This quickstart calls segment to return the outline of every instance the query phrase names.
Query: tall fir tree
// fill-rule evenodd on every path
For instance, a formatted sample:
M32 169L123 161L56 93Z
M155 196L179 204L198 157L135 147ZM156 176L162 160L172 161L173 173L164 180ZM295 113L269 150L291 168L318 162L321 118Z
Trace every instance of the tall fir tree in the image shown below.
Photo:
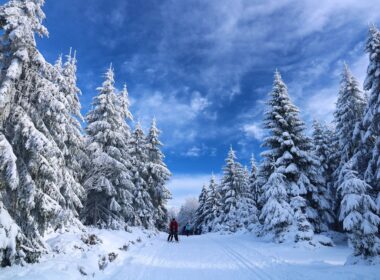
M312 146L309 138L305 136L305 124L300 120L298 108L290 101L286 85L282 80L280 73L276 71L270 100L268 104L269 109L265 114L264 126L270 131L270 135L264 139L263 146L269 149L261 153L264 160L260 168L260 177L261 183L264 183L265 198L268 199L268 193L265 186L269 187L275 182L279 181L283 182L286 193L286 198L282 192L278 192L279 197L293 207L297 207L301 205L299 202L301 198L305 200L305 205L301 208L293 208L294 213L301 210L317 231L321 226L317 208L320 203L319 188L322 184L320 175L317 167L318 163L312 155L311 150ZM268 183L269 179L274 171L278 174ZM293 198L297 200L297 203L292 203ZM262 214L262 220L268 221ZM264 201L265 204L273 202ZM286 226L282 228L286 231ZM263 213L269 213L267 210ZM298 230L303 231L300 227Z
M43 250L45 246L42 237L46 232L73 225L80 226L76 212L81 206L80 198L81 194L81 188L66 162L64 153L66 146L63 141L68 133L67 127L61 125L68 121L71 104L67 104L67 98L60 90L56 79L61 75L51 64L47 63L37 48L35 38L35 33L41 36L49 34L42 23L45 16L42 10L44 0L13 0L0 7L1 49L1 54L0 58L2 66L0 77L0 134L3 151L0 156L0 165L8 165L7 171L1 179L0 188L2 204L2 213L6 210L25 238L17 241L28 242L23 246L17 246L24 251L25 260L34 261ZM5 262L12 262L14 258L12 253L5 256ZM57 137L58 133L62 133L62 138ZM67 190L76 190L76 193Z
M132 135L129 145L129 152L132 158L132 173L133 175L132 180L135 186L133 203L134 213L134 225L141 225L147 228L154 228L154 209L148 187L147 178L147 166L148 158L146 140L144 133L141 127L139 122L138 122Z
M293 218L294 212L288 203L289 199L286 188L285 180L285 176L274 169L267 181L263 187L265 191L263 196L265 203L261 211L260 218L263 224L263 228L265 232L272 232L275 236L275 240L282 242L285 238L285 234L293 223Z
M357 81L346 64L344 66L341 77L340 88L336 105L336 109L334 113L334 118L336 138L338 147L339 161L338 165L334 173L334 179L335 181L333 193L335 194L336 205L339 206L342 198L341 194L337 191L339 186L339 175L343 167L354 155L354 154L358 149L360 142L360 137L355 136L357 127L363 117L364 108L366 103ZM342 225L336 223L338 231L342 229ZM336 206L336 212L339 209Z
M320 231L326 231L334 224L335 220L334 204L335 198L334 193L332 192L334 184L334 172L337 167L337 160L335 160L335 155L337 151L336 141L333 141L331 132L329 128L315 120L313 121L313 155L318 164L321 176L321 182L318 188L318 192L315 199L319 202L316 206L320 219Z
M379 213L379 209L370 195L368 194L371 187L363 180L357 177L357 172L353 170L351 161L350 161L344 165L339 177L339 189L342 195L340 216L344 229L348 231L349 235L349 239L354 248L354 256L366 259L370 257L378 256L380 253L380 240L378 236L378 227L380 223L380 218L377 213Z
M225 160L226 164L223 170L223 177L220 186L221 204L219 221L220 223L220 230L234 232L246 226L240 218L242 214L247 218L249 209L245 199L242 199L248 187L248 181L243 168L240 163L236 161L235 151L231 147Z
M162 144L159 139L160 132L156 125L156 121L157 120L153 119L146 142L147 142L148 163L147 164L147 178L149 194L150 194L155 211L155 225L158 229L163 230L166 228L168 219L168 212L166 206L167 200L171 198L170 191L167 189L166 184L169 179L171 175L169 170L164 162L164 155L159 148L163 145Z
M199 196L198 201L199 204L195 214L195 227L197 231L202 232L206 232L206 223L205 216L207 215L208 211L206 203L207 199L208 199L209 191L206 185L203 185L201 192Z
M257 206L255 200L255 193L252 191L250 183L252 173L249 172L247 167L244 167L242 171L243 181L240 198L237 204L237 208L241 210L239 212L241 222L245 228L251 230L258 221L258 211Z
M370 29L368 39L366 45L366 52L368 53L370 62L367 71L366 79L364 85L364 89L369 93L367 105L364 114L363 121L358 124L355 135L360 138L360 144L353 158L353 164L359 175L364 174L363 179L372 187L369 191L373 198L377 200L378 207L380 204L380 139L379 135L380 127L380 78L379 74L380 68L380 59L379 55L380 49L380 32L377 27L373 25Z
M135 190L132 182L130 169L131 165L131 160L128 151L127 140L125 137L127 134L127 126L121 112L119 101L115 93L114 80L114 73L111 65L105 75L105 80L102 85L98 90L99 94L93 100L93 108L87 115L87 119L88 125L86 130L88 137L87 149L90 156L90 170L84 183L87 193L87 198L85 210L83 213L83 218L86 224L116 229L124 227L125 223L133 223L133 195Z
M260 199L262 196L261 188L260 188L258 180L258 170L256 160L254 155L252 153L250 162L251 164L251 168L249 176L249 189L255 204L257 208L261 209L260 204Z
M216 179L214 175L212 175L209 183L208 190L207 198L205 203L205 207L204 221L205 227L203 228L203 232L212 232L215 227L214 222L217 221L220 215L221 197L219 192L219 188L217 184Z

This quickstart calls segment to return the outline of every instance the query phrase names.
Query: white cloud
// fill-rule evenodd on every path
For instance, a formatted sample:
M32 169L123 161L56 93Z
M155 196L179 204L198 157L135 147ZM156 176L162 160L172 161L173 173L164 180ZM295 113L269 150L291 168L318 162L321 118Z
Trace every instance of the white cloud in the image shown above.
M197 125L201 125L197 120L205 115L205 111L211 103L198 92L190 93L191 98L189 99L179 97L179 91L168 92L164 93L160 91L151 92L142 86L135 91L140 95L134 95L134 91L130 93L132 104L131 110L133 111L136 120L140 120L143 124L143 127L147 127L153 117L156 117L160 128L165 132L165 137L166 139L170 138L170 142L167 141L166 145L174 146L178 144L187 144L192 142L198 135ZM188 91L188 89L182 89L182 93Z
M325 88L320 90L316 93L311 95L311 97L307 99L306 104L300 109L308 116L306 116L309 122L313 119L317 119L321 121L327 122L331 122L333 118L333 113L335 109L335 105L337 98L338 87L333 87L331 88Z
M208 107L209 105L210 107L210 103L207 98L201 96L199 92L194 92L191 101L191 107L194 111L198 112L202 111Z
M194 146L192 147L185 153L184 154L185 156L190 157L198 157L200 156L202 151L201 148Z
M211 174L174 174L172 178L168 183L168 187L171 192L174 198L168 202L168 208L174 207L179 209L186 199L193 197L198 197L204 184L208 184L211 176Z
M242 129L248 137L252 137L257 140L260 141L262 141L265 135L265 130L261 127L260 123L255 122L250 124L245 124Z
M244 89L242 82L251 71L255 72L273 70L277 67L284 72L284 76L289 75L288 85L291 98L300 108L307 122L314 118L325 120L331 120L338 89L339 74L334 73L337 61L346 55L350 57L353 72L361 82L365 75L363 69L367 63L361 45L350 54L346 54L347 48L342 47L347 43L343 41L335 48L326 50L327 41L333 41L335 36L324 36L336 33L343 38L341 31L347 26L354 26L358 29L363 28L368 22L380 19L380 14L373 7L380 1L333 0L308 1L298 0L269 0L264 2L239 0L233 1L221 0L217 3L210 1L191 1L185 5L182 1L172 1L164 2L161 8L162 27L161 40L157 45L157 54L135 54L123 66L124 71L130 74L145 71L147 80L162 80L166 77L175 77L183 85L164 88L151 92L147 87L136 88L138 102L134 103L137 108L132 108L136 116L147 123L153 116L157 117L160 126L165 133L166 143L172 147L183 145L182 154L195 157L204 153L197 143L201 139L222 138L225 142L240 137L237 132L242 130L247 136L261 141L265 133L259 124L263 118L262 101L272 85L252 90L260 100L249 109L244 103L242 108L250 114L251 119L244 117L241 126L227 128L222 125L216 126L218 118L224 117L214 107L221 108L239 96ZM325 85L320 84L330 72L331 75ZM292 19L284 21L285 15ZM253 75L251 85L256 83ZM188 5L193 5L193 9L188 9Z
M216 156L217 152L217 149L213 147L209 147L203 143L202 144L190 147L186 152L182 153L183 156L188 157L198 157L206 155L209 156L213 157Z

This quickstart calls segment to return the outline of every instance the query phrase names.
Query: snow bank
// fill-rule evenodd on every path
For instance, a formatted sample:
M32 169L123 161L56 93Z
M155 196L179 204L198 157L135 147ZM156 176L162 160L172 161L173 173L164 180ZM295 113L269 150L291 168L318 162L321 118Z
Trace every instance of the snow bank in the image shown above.
M88 227L86 233L77 233L69 232L62 234L55 233L46 236L46 242L50 248L49 254L43 255L38 264L27 264L23 267L17 266L7 267L0 270L0 279L23 279L32 280L36 279L40 280L69 279L86 279L82 277L94 277L98 279L106 278L108 274L116 268L124 263L128 251L136 249L142 246L147 240L156 235L156 233L151 231L147 231L140 228L131 228L130 232L119 230L102 230ZM90 239L95 242L85 242ZM94 239L90 238L95 235Z

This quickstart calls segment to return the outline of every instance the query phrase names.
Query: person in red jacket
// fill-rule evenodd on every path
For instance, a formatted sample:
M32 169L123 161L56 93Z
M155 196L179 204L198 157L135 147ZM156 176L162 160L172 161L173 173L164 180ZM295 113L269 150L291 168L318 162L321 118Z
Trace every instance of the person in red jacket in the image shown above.
M174 217L170 222L169 229L169 235L167 240L170 242L171 241L173 241L173 236L178 243L178 224Z

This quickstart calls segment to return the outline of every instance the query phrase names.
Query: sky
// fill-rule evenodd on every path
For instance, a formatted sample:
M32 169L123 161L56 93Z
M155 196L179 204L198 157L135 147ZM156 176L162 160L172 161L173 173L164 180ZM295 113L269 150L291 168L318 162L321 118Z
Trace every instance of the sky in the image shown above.
M380 25L379 0L249 0L212 0L208 1L192 0L183 1L173 0L66 0L62 1L46 0L44 10L47 17L44 23L50 33L49 38L38 38L38 47L47 60L53 63L60 53L67 54L71 46L77 51L78 65L78 84L82 91L82 113L86 114L96 93L96 89L102 82L104 73L111 63L115 70L117 87L121 89L123 84L127 82L133 116L147 129L152 118L156 117L164 145L165 161L173 174L169 187L174 197L169 203L169 207L179 207L186 197L198 196L203 183L207 183L211 173L220 174L228 150L231 145L237 152L238 160L247 165L253 152L259 159L261 141L267 132L262 129L263 114L272 84L274 71L278 68L287 84L292 101L300 108L303 120L307 123L309 133L311 120L331 121L339 86L340 73L345 60L361 84L365 77L368 58L364 51L369 23Z

